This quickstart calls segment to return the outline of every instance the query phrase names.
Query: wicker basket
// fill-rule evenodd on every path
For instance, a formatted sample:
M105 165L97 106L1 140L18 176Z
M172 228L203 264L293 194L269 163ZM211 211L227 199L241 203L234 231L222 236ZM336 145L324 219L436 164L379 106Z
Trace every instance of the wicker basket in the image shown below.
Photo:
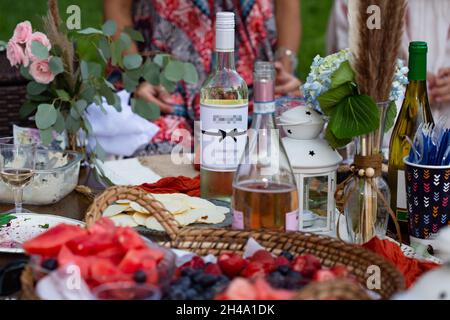
M27 80L22 77L18 69L11 67L8 60L7 60L5 52L0 52L0 137L11 136L12 134L12 128L13 124L28 127L34 127L34 123L32 121L21 119L19 113L20 107L26 100L26 88Z
M133 187L124 187L116 186L108 189L96 198L86 214L85 221L88 226L101 218L103 211L117 200L124 199L136 202L148 210L161 224L167 232L170 240L160 242L162 246L190 251L201 255L212 254L216 255L225 252L234 252L242 254L249 237L253 237L256 241L269 251L277 255L284 251L288 251L295 255L310 253L319 258L325 267L330 267L340 264L346 266L350 272L354 275L362 286L352 284L347 281L338 281L310 284L298 293L298 297L304 299L321 299L325 298L342 299L368 299L367 293L361 288L366 286L366 271L369 266L376 265L381 269L382 282L379 290L374 290L384 299L388 299L395 293L404 289L404 282L403 277L396 268L379 256L361 247L347 244L336 239L324 236L299 232L279 233L271 231L239 231L226 229L204 228L181 228L174 218L163 206L160 202L153 198L144 191ZM34 291L34 283L29 268L22 276L22 287L25 298L29 299L36 298Z

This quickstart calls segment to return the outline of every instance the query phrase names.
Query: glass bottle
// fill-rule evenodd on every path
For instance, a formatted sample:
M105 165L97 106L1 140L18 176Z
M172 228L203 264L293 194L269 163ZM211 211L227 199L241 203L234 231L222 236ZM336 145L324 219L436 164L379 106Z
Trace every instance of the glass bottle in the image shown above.
M214 198L229 201L232 193L232 180L245 146L248 123L248 89L244 79L235 71L234 50L234 29L235 25L233 12L218 12L216 18L216 44L213 70L201 89L200 100L200 112L201 152L200 160L201 166L200 174L201 184L201 197L206 198Z
M274 91L275 71L272 63L266 62L256 62L254 73L254 109L252 125L248 133L247 144L233 181L233 195L231 203L233 214L233 229L258 229L262 228L279 231L298 231L298 196L296 184L293 172L278 132L275 126L275 112Z

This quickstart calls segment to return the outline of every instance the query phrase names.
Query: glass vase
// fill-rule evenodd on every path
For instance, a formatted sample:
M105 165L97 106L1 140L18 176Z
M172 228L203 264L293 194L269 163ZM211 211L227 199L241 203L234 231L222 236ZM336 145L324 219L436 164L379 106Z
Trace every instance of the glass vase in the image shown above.
M357 172L347 184L344 190L344 199L346 199L344 207L344 214L346 218L347 228L350 242L357 244L365 243L375 236L384 237L386 233L389 216L388 206L390 202L390 191L387 183L381 174L368 177L366 169L361 176ZM357 137L356 142L356 154L363 157L377 155L381 153L385 122L389 101L382 103L377 103L380 113L380 124L377 130L369 134ZM356 171L365 170L361 168L356 168Z

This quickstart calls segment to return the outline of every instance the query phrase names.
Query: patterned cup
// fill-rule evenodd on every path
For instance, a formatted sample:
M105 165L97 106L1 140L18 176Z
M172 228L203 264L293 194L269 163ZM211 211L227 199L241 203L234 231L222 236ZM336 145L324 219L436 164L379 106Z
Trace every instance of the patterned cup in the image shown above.
M420 165L408 162L406 157L404 160L406 167L406 186L409 232L411 245L419 253L424 254L433 252L433 242L439 229L450 224L450 166L434 166Z

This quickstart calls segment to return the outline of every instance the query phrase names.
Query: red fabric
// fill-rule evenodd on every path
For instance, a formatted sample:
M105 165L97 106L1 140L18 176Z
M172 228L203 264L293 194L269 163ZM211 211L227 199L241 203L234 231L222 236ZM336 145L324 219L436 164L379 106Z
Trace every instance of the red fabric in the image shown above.
M396 266L399 271L404 275L406 287L408 288L425 272L435 268L439 266L438 264L431 262L425 262L421 261L411 258L405 256L398 245L392 241L386 240L381 240L377 237L375 237L363 245L363 247L372 251L377 254L382 256Z
M176 177L165 177L154 183L145 183L139 186L142 189L148 192L153 193L184 193L191 196L200 196L200 176L196 176L195 178L191 178L183 176Z

